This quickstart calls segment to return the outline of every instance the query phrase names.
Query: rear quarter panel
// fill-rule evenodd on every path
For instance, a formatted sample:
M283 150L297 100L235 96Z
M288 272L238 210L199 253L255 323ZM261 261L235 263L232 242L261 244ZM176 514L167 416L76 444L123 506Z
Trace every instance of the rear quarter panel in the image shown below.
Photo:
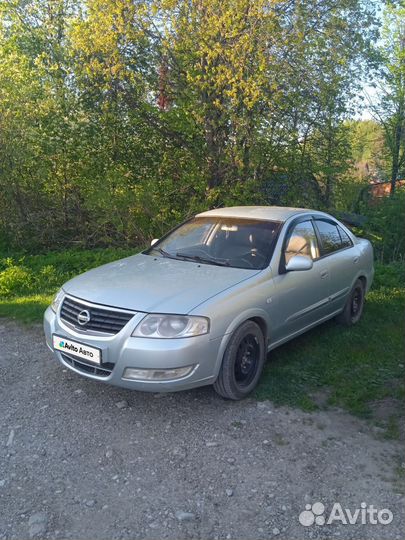
M354 279L353 284L360 277L364 276L366 279L366 293L369 291L373 281L374 275L374 256L373 247L371 243L366 239L360 238L356 238L356 246L358 250L359 256L359 266L358 271Z

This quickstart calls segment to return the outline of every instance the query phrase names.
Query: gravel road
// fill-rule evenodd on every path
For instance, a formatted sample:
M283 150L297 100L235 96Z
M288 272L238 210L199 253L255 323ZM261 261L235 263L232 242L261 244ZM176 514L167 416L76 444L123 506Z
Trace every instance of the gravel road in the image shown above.
M299 410L274 407L271 402L246 401L238 403L221 401L210 388L175 394L147 394L126 391L87 380L64 369L53 360L45 345L40 327L26 327L0 319L1 416L0 434L0 539L48 538L101 539L169 538L234 539L284 539L329 538L377 540L404 538L404 491L400 484L405 460L401 443L377 439L368 424L338 409L308 414ZM305 506L316 502L324 503L326 518L335 502L353 511L364 502L380 509L387 508L394 514L391 524L333 524L302 526L298 518Z

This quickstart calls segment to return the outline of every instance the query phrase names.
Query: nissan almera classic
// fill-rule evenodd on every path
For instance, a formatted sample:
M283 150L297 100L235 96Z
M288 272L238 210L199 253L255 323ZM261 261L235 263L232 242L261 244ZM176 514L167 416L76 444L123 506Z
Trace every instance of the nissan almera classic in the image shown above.
M201 213L177 227L141 253L91 270L66 282L44 314L44 326L47 344L62 365L83 376L123 387L146 391L173 391L213 384L216 391L223 397L236 400L246 397L258 383L268 351L333 317L346 325L356 324L362 315L364 299L373 279L373 249L368 241L356 237L341 223L326 213L302 209L264 206L223 208Z

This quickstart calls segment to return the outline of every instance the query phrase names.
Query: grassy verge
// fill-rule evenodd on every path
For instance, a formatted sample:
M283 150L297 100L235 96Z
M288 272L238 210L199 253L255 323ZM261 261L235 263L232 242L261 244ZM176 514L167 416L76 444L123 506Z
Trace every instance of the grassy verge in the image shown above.
M9 298L11 299L0 299L0 317L6 317L19 320L25 323L41 322L45 310L52 300L53 296L52 294L37 294L28 296Z
M405 300L404 267L398 264L386 266L377 265L375 282L367 300L364 315L360 323L353 328L347 329L331 321L294 340L272 352L256 394L257 399L269 399L278 404L286 404L310 410L327 405L341 406L358 415L375 417L386 430L386 437L396 437L400 406L405 396L403 379L404 365L403 317ZM69 251L32 256L16 257L12 259L0 258L0 315L26 322L40 322L44 311L56 290L71 277L101 264L130 255L135 250L113 249L85 251Z
M19 255L11 257L0 257L0 316L16 319L26 323L41 322L43 313L55 293L63 283L78 274L108 262L134 254L136 250L117 248L113 249L77 250L67 250L63 252L53 252L43 255Z

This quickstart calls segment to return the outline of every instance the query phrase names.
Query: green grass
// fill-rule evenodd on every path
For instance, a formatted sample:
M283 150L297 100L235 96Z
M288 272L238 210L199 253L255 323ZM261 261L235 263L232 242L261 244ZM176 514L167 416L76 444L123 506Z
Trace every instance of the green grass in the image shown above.
M396 436L397 403L404 400L405 394L403 381L404 365L403 319L405 292L404 266L397 264L377 265L374 285L368 296L363 317L360 323L352 328L345 328L332 321L324 324L270 353L263 377L255 395L257 399L271 399L275 404L297 406L309 411L323 406L332 405L343 407L356 414L371 417L374 405L389 398L394 405L386 413L387 437ZM0 316L16 319L27 323L40 322L44 311L57 289L66 281L77 274L107 262L133 254L136 250L121 249L74 250L31 256L16 256L12 259L0 258Z
M351 328L342 327L334 321L330 321L277 349L271 352L260 384L256 392L257 399L269 399L278 404L298 406L306 410L313 410L319 407L319 395L326 405L341 406L356 414L363 416L372 416L373 403L389 398L402 401L405 396L403 379L404 371L404 359L403 320L405 291L402 266L396 265L385 266L377 265L375 283L367 298L363 317L357 325Z
M33 295L0 300L0 317L6 317L19 320L25 323L32 323L41 321L45 310L52 300L53 295L41 294Z
M15 319L26 323L41 322L44 311L51 301L53 296L63 283L76 275L92 268L133 254L139 250L132 249L109 249L79 250L67 250L63 252L53 252L42 255L16 255L12 257L0 257L0 316Z

